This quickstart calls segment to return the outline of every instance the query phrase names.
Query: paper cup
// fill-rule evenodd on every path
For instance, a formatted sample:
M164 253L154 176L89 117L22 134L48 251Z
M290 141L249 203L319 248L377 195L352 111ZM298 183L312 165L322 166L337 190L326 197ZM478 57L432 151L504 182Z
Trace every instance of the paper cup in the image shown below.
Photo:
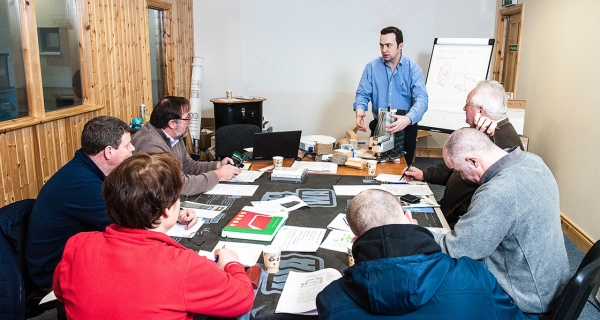
M273 164L275 168L280 167L282 167L283 163L283 157L281 156L274 156L273 159Z
M352 249L353 243L349 243L348 246L347 251L348 259L348 263L349 267L353 266L355 263L353 256Z
M375 175L376 170L377 162L376 160L368 160L367 162L367 166L368 174L371 175Z
M263 250L263 257L265 268L266 273L277 273L279 270L280 260L281 254L281 250L279 247L272 245L266 245Z
M226 97L227 99L231 99L232 97L232 90L226 90Z

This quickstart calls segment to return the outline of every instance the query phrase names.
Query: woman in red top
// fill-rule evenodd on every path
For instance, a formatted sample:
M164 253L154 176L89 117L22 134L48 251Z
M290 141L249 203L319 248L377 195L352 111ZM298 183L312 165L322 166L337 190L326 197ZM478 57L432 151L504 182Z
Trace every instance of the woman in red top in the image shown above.
M250 281L235 252L225 248L216 253L219 257L217 264L182 246L165 234L177 221L180 209L179 197L183 183L178 162L169 154L151 154L139 153L124 161L104 180L103 193L106 200L108 217L116 223L107 227L105 232L92 232L80 233L69 239L60 262L54 273L53 288L57 298L65 304L67 314L70 319L98 319L102 318L123 319L193 319L194 314L198 314L222 317L235 317L249 312L253 304L254 296Z

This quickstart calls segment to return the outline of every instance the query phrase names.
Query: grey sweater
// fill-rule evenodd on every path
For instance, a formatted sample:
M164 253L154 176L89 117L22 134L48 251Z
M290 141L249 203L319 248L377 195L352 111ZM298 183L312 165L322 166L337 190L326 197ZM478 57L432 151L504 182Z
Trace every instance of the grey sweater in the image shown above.
M455 258L465 256L482 261L496 277L500 285L504 290L525 313L543 313L551 310L551 304L570 277L567 254L561 229L558 187L552 173L540 157L514 148L504 157L487 170L482 179L482 184L475 193L468 211L457 223L454 230L443 235L435 234L436 240L444 252Z
M170 153L175 157L182 167L184 183L182 194L187 195L193 195L208 191L218 184L219 180L218 176L214 171L217 167L218 162L201 162L193 160L189 155L182 141L180 141L172 147L168 138L162 129L157 128L153 126L148 122L137 132L133 136L131 142L135 148L135 152L159 153L164 152Z

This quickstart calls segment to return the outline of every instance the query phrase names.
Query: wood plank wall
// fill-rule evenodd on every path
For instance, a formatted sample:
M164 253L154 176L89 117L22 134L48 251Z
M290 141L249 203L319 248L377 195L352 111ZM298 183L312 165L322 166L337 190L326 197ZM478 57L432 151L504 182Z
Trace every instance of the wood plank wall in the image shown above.
M66 117L0 133L0 206L28 198L35 198L43 185L56 171L72 158L73 154L80 146L80 137L84 124L91 118L101 115L115 116L129 124L131 118L140 116L140 103L151 107L151 79L148 42L147 14L148 0L77 0L78 12L85 14L80 19L82 57L82 71L86 105L102 105L103 109ZM194 52L193 45L193 31L192 0L169 0L163 1L151 0L149 4L168 10L166 15L172 20L166 22L170 30L166 30L166 49L170 50L167 63L167 94L190 97L191 65Z

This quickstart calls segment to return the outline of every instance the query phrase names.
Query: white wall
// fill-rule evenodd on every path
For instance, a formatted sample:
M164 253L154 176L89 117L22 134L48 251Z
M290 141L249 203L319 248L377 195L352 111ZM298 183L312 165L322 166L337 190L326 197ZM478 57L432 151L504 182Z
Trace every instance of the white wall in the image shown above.
M600 198L600 168L600 151L598 139L598 120L600 116L599 96L600 80L600 60L598 56L600 45L596 38L600 25L600 1L521 0L524 5L523 29L517 90L517 98L527 100L527 115L525 121L524 133L530 138L529 150L540 155L552 171L559 185L561 210L564 214L593 239L600 239L600 207L597 202Z
M392 25L401 29L404 34L404 54L418 63L426 74L434 38L439 37L473 37L494 38L496 0L379 0L375 1L353 0L302 0L292 1L270 0L205 0L194 2L195 46L196 55L204 58L202 86L202 117L213 117L213 106L209 99L223 96L228 88L235 94L267 97L262 107L265 119L270 120L277 131L299 129L305 134L322 134L339 137L356 125L352 105L359 80L366 63L379 56L379 33L382 28Z

